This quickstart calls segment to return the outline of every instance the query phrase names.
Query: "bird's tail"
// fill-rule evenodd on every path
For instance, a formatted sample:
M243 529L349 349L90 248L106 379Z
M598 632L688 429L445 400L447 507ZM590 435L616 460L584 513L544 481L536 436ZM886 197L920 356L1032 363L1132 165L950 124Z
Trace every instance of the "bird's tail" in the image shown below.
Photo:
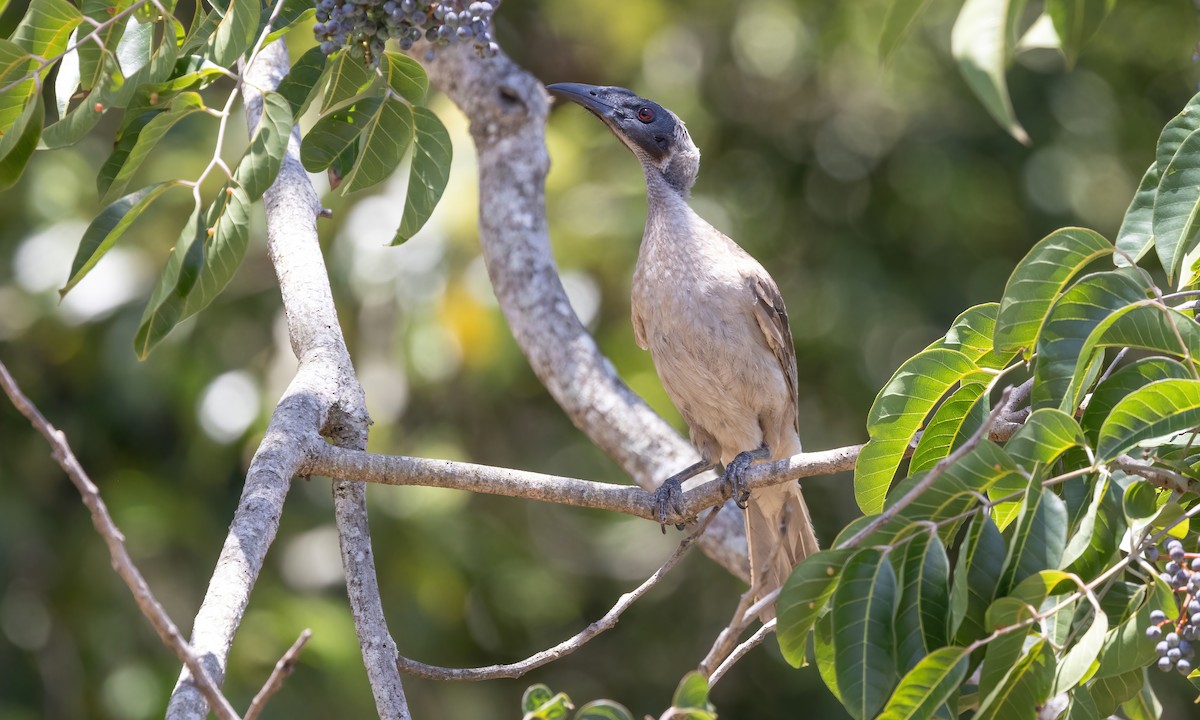
M753 491L745 513L746 534L748 539L752 590L756 600L782 586L795 566L806 557L817 552L819 548L809 512L797 482L788 482L780 485ZM759 615L764 622L774 617L774 607L769 607Z

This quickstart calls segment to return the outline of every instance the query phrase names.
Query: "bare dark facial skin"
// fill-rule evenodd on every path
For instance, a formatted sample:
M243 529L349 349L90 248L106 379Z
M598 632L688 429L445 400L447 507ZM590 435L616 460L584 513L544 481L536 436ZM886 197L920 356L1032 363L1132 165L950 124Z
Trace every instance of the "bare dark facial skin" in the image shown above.
M560 83L548 86L550 92L579 104L597 116L620 138L636 146L655 159L662 159L668 154L675 134L677 120L671 112L654 102L638 96L625 88L596 86L573 83Z

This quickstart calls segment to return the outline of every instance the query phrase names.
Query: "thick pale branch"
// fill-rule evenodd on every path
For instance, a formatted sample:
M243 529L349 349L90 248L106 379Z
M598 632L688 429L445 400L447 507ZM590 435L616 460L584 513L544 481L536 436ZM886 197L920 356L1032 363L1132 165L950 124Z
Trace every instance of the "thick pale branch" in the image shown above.
M150 622L162 641L195 676L197 689L210 704L215 714L224 720L233 720L239 717L229 702L222 694L216 682L205 670L195 650L186 640L155 597L125 548L124 537L115 524L95 485L75 457L63 433L52 426L32 402L21 391L5 365L0 361L0 385L13 404L45 438L51 447L53 457L79 491L82 501L91 514L93 525L106 544L114 569L128 587L142 613Z
M649 578L632 591L621 596L611 609L602 617L574 636L554 646L515 663L474 668L448 668L429 665L403 657L398 657L397 666L404 672L428 679L443 680L476 681L504 678L517 678L536 668L575 652L593 638L615 626L624 612L651 589L676 565L696 539L702 536L720 510L719 506L714 508L678 546L662 565Z

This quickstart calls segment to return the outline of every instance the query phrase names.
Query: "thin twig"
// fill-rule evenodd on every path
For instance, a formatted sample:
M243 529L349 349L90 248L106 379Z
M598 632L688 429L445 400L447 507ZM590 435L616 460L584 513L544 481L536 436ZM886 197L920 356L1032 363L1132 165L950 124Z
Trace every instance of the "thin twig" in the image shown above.
M738 639L749 624L747 608L752 604L754 596L754 588L750 588L741 596L728 625L720 631L709 651L699 665L698 670L707 676L713 668L728 656ZM773 597L778 597L778 592L772 592Z
M305 645L312 635L312 630L306 628L292 645L276 663L272 672L264 685L254 697L242 720L256 720L268 701L280 688L286 678L292 674L298 661L299 656Z
M774 632L777 620L773 618L764 624L748 639L736 647L733 651L712 673L707 680L710 688L716 684L730 668L752 649L761 643L770 633Z
M115 524L95 485L75 457L64 434L51 425L33 403L22 392L4 364L0 361L0 386L17 409L50 444L53 457L79 491L83 502L90 512L94 527L104 540L110 554L113 568L126 584L143 615L148 619L162 641L192 672L197 686L216 715L223 720L237 720L238 714L205 670L200 660L156 598L125 548L124 537Z
M554 646L515 663L474 668L447 668L430 665L399 656L396 665L403 672L427 679L438 680L480 681L502 678L517 678L536 668L573 653L593 638L615 626L623 613L635 602L656 585L679 561L692 544L702 535L722 507L718 505L712 509L691 533L681 541L675 550L660 567L645 581L631 592L622 595L605 615L574 636Z

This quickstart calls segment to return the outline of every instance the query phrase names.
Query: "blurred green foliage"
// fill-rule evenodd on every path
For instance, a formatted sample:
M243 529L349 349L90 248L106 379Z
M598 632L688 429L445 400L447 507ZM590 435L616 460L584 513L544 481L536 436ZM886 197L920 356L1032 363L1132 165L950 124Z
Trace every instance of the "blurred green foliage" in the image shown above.
M496 20L501 45L542 80L624 85L669 107L685 119L704 156L695 207L769 267L789 305L798 354L803 439L810 450L861 442L870 400L899 363L939 335L964 307L998 298L1013 265L1037 239L1065 224L1085 225L1112 238L1164 124L1194 92L1196 17L1190 2L1119 2L1070 72L1047 50L1021 55L1009 77L1013 102L1033 145L1021 147L996 125L963 83L948 51L954 4L933 3L911 39L883 67L876 52L887 1L654 0L616 5L598 0L505 0ZM224 294L205 312L179 326L144 363L131 346L144 301L188 210L183 193L165 196L62 304L56 296L85 225L99 209L93 178L108 152L111 118L80 146L38 154L17 186L0 197L0 356L54 424L64 430L102 491L151 585L185 632L203 594L256 443L294 365L257 207L247 261ZM493 302L477 246L472 152L463 119L444 97L430 101L453 135L455 163L446 197L425 229L400 249L387 247L402 208L403 179L351 199L328 195L335 216L321 227L340 316L373 413L371 450L458 459L613 481L626 478L569 423L528 369ZM677 539L642 521L511 500L420 488L371 488L372 527L384 604L401 653L434 664L475 665L516 660L574 633L658 565ZM160 715L178 669L115 577L77 495L16 411L0 407L0 718L146 718ZM297 480L276 542L233 650L226 692L242 708L302 627L315 630L295 675L268 707L266 717L370 717L374 712L342 586L327 479ZM510 718L527 684L540 681L578 698L612 697L639 715L661 711L727 619L742 587L697 552L619 624L578 653L519 680L454 686L409 679L406 688L415 717ZM564 112L551 117L548 210L556 255L576 307L624 378L662 413L681 425L628 325L628 288L644 217L643 181L635 162L586 113ZM712 692L722 717L778 717L799 706L811 717L844 717L811 668L794 672L769 642L742 661ZM216 123L203 115L179 123L139 173L146 182L200 171L211 150ZM848 475L806 482L806 494L825 542L857 514ZM1182 678L1160 678L1166 717L1183 717L1188 691ZM15 2L0 17L0 33L7 37L25 9ZM294 58L312 43L303 29L290 38Z

